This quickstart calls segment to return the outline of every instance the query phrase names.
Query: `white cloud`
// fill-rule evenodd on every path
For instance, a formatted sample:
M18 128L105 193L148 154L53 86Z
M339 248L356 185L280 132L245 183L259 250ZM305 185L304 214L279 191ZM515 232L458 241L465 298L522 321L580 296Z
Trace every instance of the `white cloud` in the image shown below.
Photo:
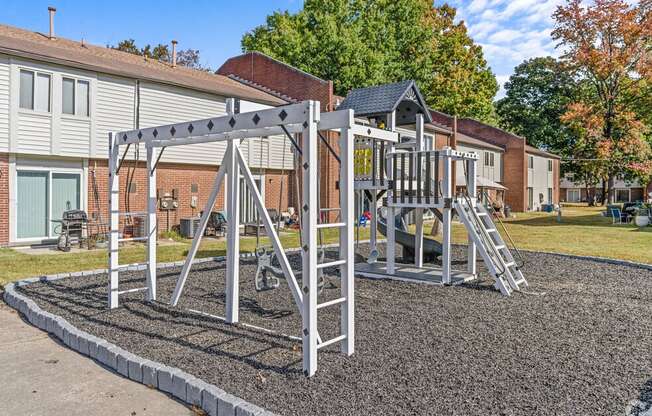
M520 31L509 29L504 29L494 33L488 37L488 41L492 43L506 43L511 42L520 37L522 37L522 33Z
M504 87L505 83L509 80L510 76L511 75L496 75L496 79L499 85L499 90L496 96L497 100L502 98L505 96L506 92Z

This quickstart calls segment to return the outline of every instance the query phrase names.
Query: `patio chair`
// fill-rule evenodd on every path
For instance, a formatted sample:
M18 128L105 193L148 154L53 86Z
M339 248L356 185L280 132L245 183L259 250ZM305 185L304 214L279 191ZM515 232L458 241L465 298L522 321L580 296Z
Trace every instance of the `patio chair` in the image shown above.
M629 216L618 208L612 208L611 211L612 220L612 224L625 224L629 221Z

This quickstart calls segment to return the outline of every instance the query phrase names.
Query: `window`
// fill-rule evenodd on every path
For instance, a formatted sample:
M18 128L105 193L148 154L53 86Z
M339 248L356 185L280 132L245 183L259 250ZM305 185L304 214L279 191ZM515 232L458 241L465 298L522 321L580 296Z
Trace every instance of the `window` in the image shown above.
M77 80L70 78L63 78L62 87L62 112L65 114L75 115L87 117L89 116L89 81Z
M433 136L429 135L424 135L424 150L428 151L431 150L435 150L434 147L434 140Z
M552 172L553 170L553 162L552 160L548 160L547 162L548 168L548 172Z
M493 167L494 165L494 153L490 152L484 152L484 165L487 166Z
M533 156L529 156L528 159L528 168L530 169L534 169L534 158Z
M533 201L534 203L533 196L533 188L529 187L527 188L528 192L528 210L532 210L533 208Z
M253 196L245 179L246 178L240 178L240 224L255 223L258 221L258 213ZM254 182L264 200L264 192L263 183L264 177L260 176L254 176Z
M581 194L579 189L567 189L567 202L580 202L581 200Z
M618 202L630 202L631 197L630 196L630 189L616 189L615 194L617 203Z
M20 73L20 89L19 106L23 109L34 110L44 112L50 112L50 80L51 78L49 74L37 73L33 71L21 70Z
M549 204L553 204L553 190L552 188L548 188L548 196L547 203Z

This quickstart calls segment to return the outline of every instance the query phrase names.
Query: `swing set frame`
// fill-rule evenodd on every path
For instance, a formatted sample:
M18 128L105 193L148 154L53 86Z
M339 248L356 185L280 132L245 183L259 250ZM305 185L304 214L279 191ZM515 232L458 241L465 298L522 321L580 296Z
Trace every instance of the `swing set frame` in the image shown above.
M353 109L321 113L319 101L310 101L257 111L235 114L235 99L227 99L227 115L211 118L109 134L109 189L110 195L109 248L109 281L108 302L111 309L119 306L119 295L137 290L145 291L147 301L157 301L156 283L157 277L156 260L157 216L156 173L158 163L165 148L174 146L226 141L227 148L218 170L170 303L177 306L220 188L225 185L232 196L227 202L226 298L226 323L239 323L239 197L239 175L244 176L270 240L302 319L303 373L307 376L313 376L317 369L317 350L338 343L341 351L350 356L354 351L354 183L353 160L354 137L358 135L394 142L398 140L398 133L355 123ZM301 213L301 285L297 280L247 163L239 147L242 140L254 138L301 133L301 150L302 206L298 208ZM120 216L135 214L119 212L119 196L120 146L133 146L145 146L147 158L147 193L146 262L138 264L119 265L119 243L132 239L120 238ZM319 165L318 161L319 131L330 131L340 133L340 221L336 223L320 223L318 196ZM318 303L318 270L329 267L340 267L341 298ZM318 231L325 228L338 228L340 232L339 256L337 260L319 264L318 255ZM327 307L340 307L340 335L328 340L322 340L317 329L317 310ZM119 291L119 272L127 270L146 270L146 287Z

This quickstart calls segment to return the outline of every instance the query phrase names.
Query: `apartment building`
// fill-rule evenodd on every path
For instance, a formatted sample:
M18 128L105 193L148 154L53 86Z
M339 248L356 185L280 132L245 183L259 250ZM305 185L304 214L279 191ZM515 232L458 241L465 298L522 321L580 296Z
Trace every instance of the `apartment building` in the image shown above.
M573 174L567 174L562 177L560 184L560 198L561 202L588 202L589 200L602 201L603 197L603 186L602 181L595 185L587 186L584 182L574 181ZM647 188L638 181L627 181L621 178L617 178L614 182L614 194L616 202L629 202L646 201L651 198L648 194L652 191L652 184L648 185Z
M111 132L211 117L226 114L225 100L229 97L236 98L240 112L287 104L287 100L221 75L186 68L78 41L59 38L53 33L45 34L0 25L0 245L17 245L47 242L56 237L55 222L65 210L84 209L93 220L107 220L107 178L108 136ZM159 211L159 230L174 227L182 217L196 216L202 208L225 150L225 142L167 149L158 166L159 195L171 195L179 205L174 210ZM269 207L285 209L292 204L293 156L289 141L282 137L248 140L242 146ZM135 162L135 150L132 146L121 169L121 210L141 211L145 208L146 186L144 149L140 149L140 163ZM244 188L238 197L243 199L242 222L251 220L254 214L248 191ZM222 209L227 193L219 196L215 209ZM127 193L127 176L132 178ZM283 195L278 194L284 180Z

